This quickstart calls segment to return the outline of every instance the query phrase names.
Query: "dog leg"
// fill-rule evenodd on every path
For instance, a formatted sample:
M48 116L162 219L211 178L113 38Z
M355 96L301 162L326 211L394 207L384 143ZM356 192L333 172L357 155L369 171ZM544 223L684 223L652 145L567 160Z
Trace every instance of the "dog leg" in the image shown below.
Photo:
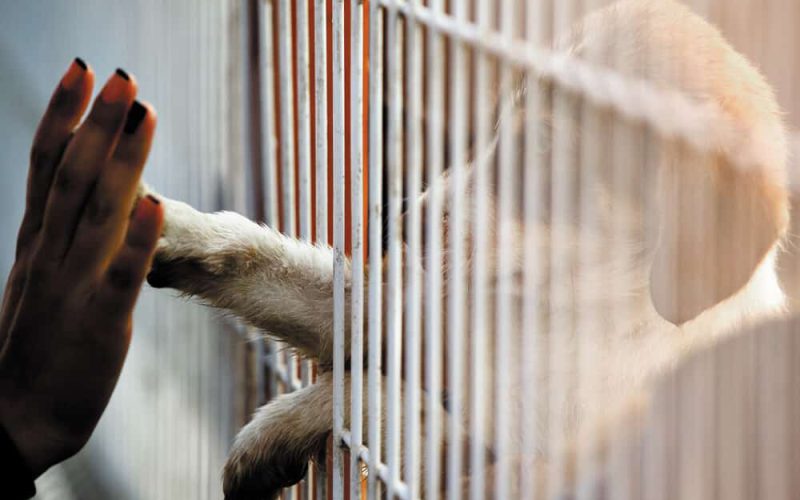
M148 281L155 288L169 287L199 297L212 306L228 310L256 327L294 347L303 356L317 359L324 371L332 366L333 275L333 251L328 247L317 246L287 237L268 227L259 225L240 215L230 212L202 213L183 203L161 197L166 208L164 230ZM345 268L346 296L350 289L349 262ZM349 313L345 310L345 335L349 336ZM350 300L346 297L345 304L349 309Z
M281 489L296 484L305 476L309 462L323 447L332 426L332 378L330 374L322 374L315 384L292 393L280 396L258 410L252 421L238 433L223 472L223 486L226 500L257 500L277 498Z

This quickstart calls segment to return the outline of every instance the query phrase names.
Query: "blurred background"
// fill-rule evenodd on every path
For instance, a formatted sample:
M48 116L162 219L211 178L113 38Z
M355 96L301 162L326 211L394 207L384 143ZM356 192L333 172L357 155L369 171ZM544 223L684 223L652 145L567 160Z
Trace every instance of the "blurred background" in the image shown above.
M242 95L241 44L242 2L182 0L129 1L15 0L0 2L0 258L0 273L5 279L12 263L17 227L23 211L28 153L34 130L56 84L74 57L81 56L96 71L98 88L118 66L137 77L141 98L153 104L159 115L157 135L145 174L147 181L165 195L187 201L207 211L225 207L244 211L243 178L242 104L236 101ZM232 437L244 418L241 379L246 339L207 310L165 292L156 292L146 287L136 311L132 348L118 387L95 435L82 453L60 467L54 468L38 481L39 499L200 499L221 497L220 472Z

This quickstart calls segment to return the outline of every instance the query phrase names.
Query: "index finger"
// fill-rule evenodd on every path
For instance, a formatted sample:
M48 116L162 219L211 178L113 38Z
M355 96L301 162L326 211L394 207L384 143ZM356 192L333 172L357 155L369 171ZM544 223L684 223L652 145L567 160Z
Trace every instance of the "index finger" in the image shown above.
M40 229L50 187L52 183L55 170L75 128L88 107L94 82L94 72L81 58L76 58L65 73L53 94L37 129L30 153L30 165L27 186L27 199L25 212L18 236L17 255L27 246Z

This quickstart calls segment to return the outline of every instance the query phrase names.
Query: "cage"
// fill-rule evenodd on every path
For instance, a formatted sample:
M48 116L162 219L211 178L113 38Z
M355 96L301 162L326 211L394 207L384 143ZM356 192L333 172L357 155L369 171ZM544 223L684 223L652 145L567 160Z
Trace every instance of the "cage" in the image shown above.
M649 344L642 330L657 329L640 312L652 306L672 324L685 325L740 287L730 263L748 259L760 236L748 228L759 209L745 202L742 218L726 229L726 195L681 194L711 181L707 178L663 178L665 156L680 164L729 168L747 177L782 154L781 138L763 150L747 144L752 131L695 79L717 70L714 58L691 61L717 33L764 72L786 111L789 149L794 147L796 113L793 22L798 8L788 1L688 2L577 0L447 0L274 1L250 3L251 98L261 105L252 113L254 217L291 235L332 247L334 261L333 376L333 429L325 467L318 467L286 498L791 498L797 494L797 344L791 323L764 323L776 310L732 328L710 320L698 327L709 334L674 351L659 340ZM691 248L714 248L712 253L675 255L664 271L670 284L641 291L657 271L639 264L667 235L662 211L682 212L675 232L692 223ZM269 340L265 348L264 393L274 395L313 384L316 368ZM608 345L628 341L638 344L627 355L648 359L647 388L626 403L615 399L639 376L607 368L634 363ZM791 308L796 273L791 242L774 255ZM748 182L727 185L745 199ZM666 195L653 187L671 183L680 187ZM682 40L696 26L704 33L698 39ZM788 187L793 185L794 163L787 164Z

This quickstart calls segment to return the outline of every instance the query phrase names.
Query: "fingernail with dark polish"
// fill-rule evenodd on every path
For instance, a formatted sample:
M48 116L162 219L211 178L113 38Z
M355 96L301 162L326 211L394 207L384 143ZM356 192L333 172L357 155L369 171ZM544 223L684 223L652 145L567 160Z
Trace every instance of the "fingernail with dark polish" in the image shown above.
M64 75L61 81L61 86L65 89L70 90L77 86L77 85L85 73L87 68L87 66L85 62L79 58L75 58L73 62Z
M106 84L100 95L102 100L107 103L123 102L130 98L132 93L131 85L132 79L126 72L118 68Z
M150 201L157 205L159 205L162 203L156 197L151 194L148 194L147 197Z
M147 113L147 108L138 101L134 101L133 105L128 112L124 129L125 134L131 134L135 133Z

